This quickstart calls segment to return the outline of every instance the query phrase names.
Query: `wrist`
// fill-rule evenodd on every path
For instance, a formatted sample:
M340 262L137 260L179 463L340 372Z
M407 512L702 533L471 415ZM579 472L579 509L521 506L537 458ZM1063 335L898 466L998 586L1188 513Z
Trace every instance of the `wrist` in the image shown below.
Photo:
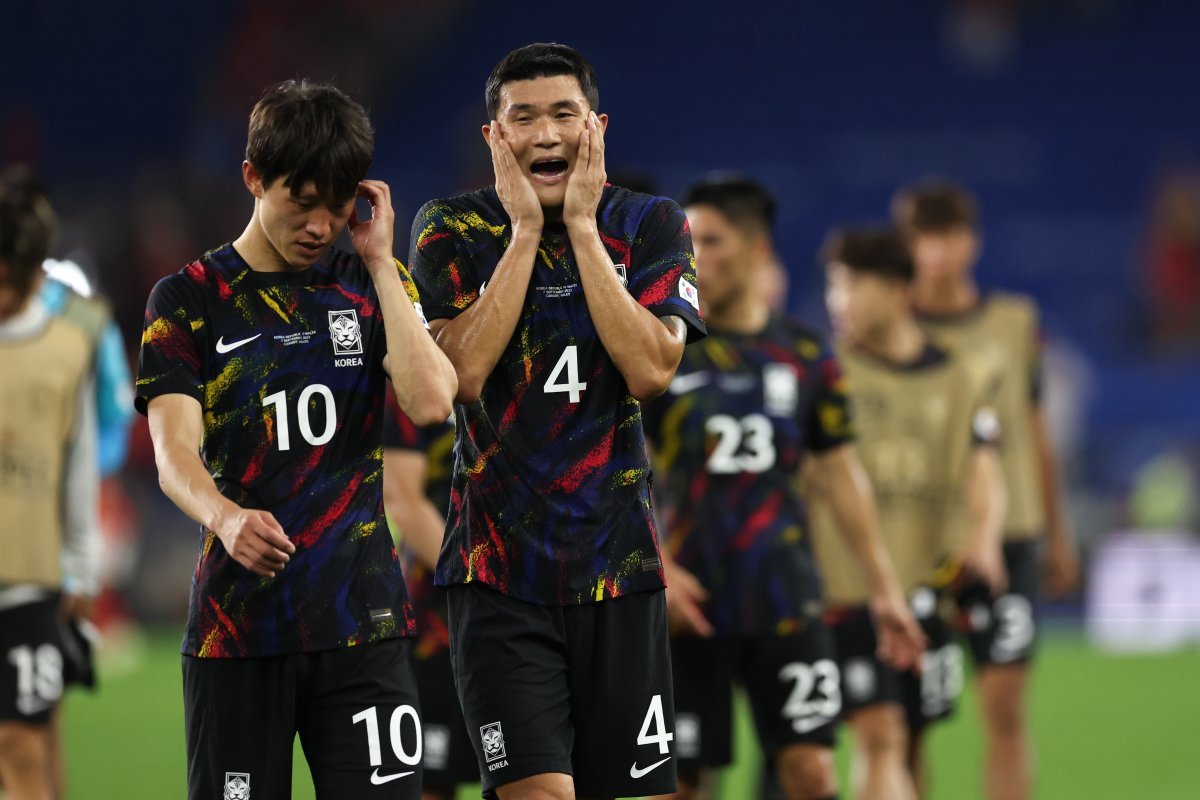
M589 216L582 215L564 216L564 223L568 232L568 236L573 239L577 236L598 236L598 226L594 213Z
M512 226L512 241L529 241L536 242L540 241L544 224L543 220L523 220L514 222Z
M387 279L388 275L399 277L394 257L390 256L379 256L364 260L364 264L373 280Z

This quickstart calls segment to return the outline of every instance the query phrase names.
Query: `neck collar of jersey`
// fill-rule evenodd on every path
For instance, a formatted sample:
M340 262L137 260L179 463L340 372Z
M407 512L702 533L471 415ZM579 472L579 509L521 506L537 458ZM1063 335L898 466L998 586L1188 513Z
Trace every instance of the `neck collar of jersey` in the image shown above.
M223 259L235 274L246 273L246 280L248 284L256 287L267 288L275 286L302 286L308 284L315 271L315 265L299 270L265 271L255 270L237 250L231 242L223 250L228 252L228 259Z
M46 326L50 318L50 314L45 304L36 297L32 297L26 308L6 321L0 323L0 341L12 341L31 338L39 334Z

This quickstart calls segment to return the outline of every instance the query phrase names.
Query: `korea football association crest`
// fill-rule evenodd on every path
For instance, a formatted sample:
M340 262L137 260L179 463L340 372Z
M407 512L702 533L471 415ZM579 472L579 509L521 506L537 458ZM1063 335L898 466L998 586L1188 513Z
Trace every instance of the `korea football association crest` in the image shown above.
M223 796L223 800L250 800L250 777L249 773L226 772Z
M505 742L502 730L501 723L497 721L480 727L480 732L485 758L489 772L507 766Z
M621 283L624 287L628 288L628 278L626 265L623 263L614 264L614 268Z
M356 313L353 309L339 311L328 311L329 329L331 334L335 356L358 355L363 353L361 328Z

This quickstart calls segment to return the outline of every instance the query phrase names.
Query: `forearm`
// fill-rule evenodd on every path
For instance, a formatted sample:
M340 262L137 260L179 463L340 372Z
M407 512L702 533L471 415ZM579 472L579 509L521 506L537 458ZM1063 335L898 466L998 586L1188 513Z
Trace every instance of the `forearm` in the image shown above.
M539 226L515 226L508 248L498 264L484 294L454 319L444 324L437 334L437 343L452 364L458 380L457 401L467 403L478 401L484 384L495 368L514 333L524 305L540 241L541 230Z
M665 326L659 318L638 303L621 282L601 241L593 218L589 221L568 224L568 232L576 259L589 312L599 337L614 365L624 377L632 395L640 400L649 400L663 393L672 379L682 356L684 341L674 330Z
M95 448L97 439L92 384L89 380L81 389L77 403L75 432L68 453L64 482L63 547L62 551L63 589L69 594L91 596L98 592L99 561L98 494L99 483Z
M154 447L160 487L166 496L191 519L211 530L216 528L218 519L237 510L237 505L221 494L198 453L178 443L165 443Z
M377 271L373 279L384 320L390 377L401 408L418 424L430 424L444 420L449 416L457 384L453 368L423 325L406 293L393 262Z
M1007 510L1007 497L998 454L991 448L980 448L973 454L967 492L968 518L970 527L969 540L971 546L998 550L1002 546L1004 526Z
M436 568L444 536L445 522L441 514L426 497L412 499L402 507L402 511L394 516L394 520L404 541L411 549L419 561L430 569Z

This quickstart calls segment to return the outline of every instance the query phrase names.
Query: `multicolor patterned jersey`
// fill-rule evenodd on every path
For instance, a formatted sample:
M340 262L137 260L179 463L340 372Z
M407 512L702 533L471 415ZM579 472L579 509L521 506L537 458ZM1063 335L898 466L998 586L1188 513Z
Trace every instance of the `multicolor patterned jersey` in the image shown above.
M477 403L456 406L456 459L446 538L435 578L440 586L478 581L507 595L543 605L572 605L661 588L664 584L651 503L640 406L606 352L589 313L575 258L564 225L546 224L519 322ZM607 185L596 213L600 235L617 271L635 299L655 315L682 317L693 340L703 335L690 234L684 214L675 202ZM511 226L493 187L425 205L413 223L410 262L430 319L454 318L480 297L511 240Z
M1032 412L1040 399L1041 383L1042 339L1039 328L1037 307L1033 300L1023 295L992 292L982 297L977 305L963 313L951 315L921 315L921 321L933 339L951 352L971 360L991 362L1004 377L995 401L995 406L1004 434L1001 455L1008 500L1005 540L1024 540L1040 536L1045 530L1045 513Z
M970 531L967 510L967 493L972 454L976 446L996 444L1001 431L993 405L1000 377L986 360L955 358L930 344L912 363L899 364L882 359L858 348L838 345L838 356L850 385L850 396L859 437L857 451L874 490L882 537L903 588L908 592L929 583L937 565L964 546ZM866 605L870 591L848 545L838 531L831 508L818 491L810 502L812 536L826 590L826 601L832 605Z
M454 424L450 421L439 425L424 427L416 426L395 403L389 403L389 413L385 424L384 447L417 452L424 456L426 461L425 492L431 503L444 515L449 505L453 467ZM419 638L413 655L418 658L426 658L449 649L449 637L445 590L435 587L433 573L417 559L411 549L403 544L404 531L400 530L401 553L408 590L419 631Z
M711 595L707 614L720 635L791 633L820 611L821 588L807 535L805 515L798 484L805 451L822 452L852 441L853 432L837 361L817 336L791 318L773 317L762 331L752 336L713 331L705 341L688 349L667 393L646 407L647 434L654 448L657 484L665 509L668 549L679 563L696 575Z
M153 397L173 393L194 397L202 406L204 427L201 454L221 493L241 506L271 511L297 549L287 566L273 578L258 578L231 558L212 530L201 529L201 551L193 582L183 653L203 657L250 657L336 648L416 633L395 548L384 517L382 497L382 433L387 377L381 364L387 352L384 325L373 283L359 256L334 250L315 266L297 273L254 272L231 245L225 245L158 283L149 297L138 372L136 405L143 414ZM414 303L418 297L405 269L397 265Z

